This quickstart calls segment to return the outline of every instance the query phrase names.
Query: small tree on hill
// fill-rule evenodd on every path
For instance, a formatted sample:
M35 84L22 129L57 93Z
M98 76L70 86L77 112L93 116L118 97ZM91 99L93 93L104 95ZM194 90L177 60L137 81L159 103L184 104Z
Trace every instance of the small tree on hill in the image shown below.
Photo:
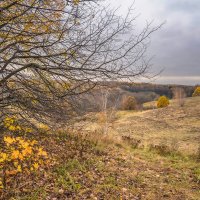
M136 97L131 96L127 96L123 98L122 103L122 109L127 110L135 110L137 106L137 102L135 98Z
M186 94L184 89L182 88L177 87L172 89L173 94L173 98L176 99L177 102L179 106L183 107L184 106Z
M195 90L192 96L195 97L196 96L200 96L200 86L198 86Z
M167 107L169 104L169 100L166 96L163 96L159 97L159 98L157 102L157 107L160 108Z

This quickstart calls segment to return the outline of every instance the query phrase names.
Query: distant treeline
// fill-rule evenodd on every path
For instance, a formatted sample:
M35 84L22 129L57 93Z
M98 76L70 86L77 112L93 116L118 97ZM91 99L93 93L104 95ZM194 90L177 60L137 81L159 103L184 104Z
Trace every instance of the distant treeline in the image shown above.
M164 95L171 99L172 97L173 99L173 90L176 88L183 88L186 97L191 97L193 92L194 92L195 86L173 85L165 85L145 83L138 83L118 82L100 82L102 83L97 83L102 87L98 87L91 91L87 94L84 94L81 99L80 104L79 109L83 111L99 111L103 109L103 105L104 107L106 101L106 107L108 108L115 107L116 109L120 109L124 97L132 96L136 99L138 107L141 108L143 103L157 100L160 96ZM101 86L107 86L105 87L101 88L103 87Z
M164 95L168 97L168 98L172 98L173 96L173 89L179 87L179 88L183 88L185 92L187 97L191 97L193 92L194 92L195 87L193 86L175 85L162 85L156 84L138 83L136 84L122 83L121 86L119 85L123 90L131 92L153 92L159 95L159 96Z

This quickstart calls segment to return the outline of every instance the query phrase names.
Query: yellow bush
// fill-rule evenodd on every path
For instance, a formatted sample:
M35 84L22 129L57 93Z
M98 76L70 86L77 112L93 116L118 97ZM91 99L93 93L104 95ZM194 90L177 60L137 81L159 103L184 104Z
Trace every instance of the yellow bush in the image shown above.
M160 108L167 107L169 104L169 100L166 96L163 96L159 97L159 98L157 102L157 107Z
M18 173L29 174L32 172L37 170L42 167L49 162L48 156L46 151L43 150L43 148L39 146L36 140L26 140L20 137L18 137L4 136L3 140L3 144L0 149L0 175L1 173L0 182L0 188L6 188L6 184L8 179L12 176L14 176L18 174Z
M18 132L31 133L32 131L32 129L31 128L20 125L18 121L16 116L8 116L3 120L3 124L5 128L9 131L14 132Z
M6 129L10 132L31 133L33 132L33 129L29 127L23 125L19 123L19 121L16 116L8 116L3 120L3 124ZM42 123L38 123L40 124L37 124L37 127L40 131L45 132L49 131L50 129L51 128L47 125Z
M200 96L200 86L196 88L192 96L195 97L196 96Z

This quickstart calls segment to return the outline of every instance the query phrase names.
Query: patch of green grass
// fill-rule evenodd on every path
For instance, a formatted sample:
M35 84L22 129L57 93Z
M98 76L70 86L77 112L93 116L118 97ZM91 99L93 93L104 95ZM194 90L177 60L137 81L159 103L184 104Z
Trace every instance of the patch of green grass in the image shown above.
M145 149L131 149L131 151L135 156L140 157L140 158L149 162L158 162L162 160L164 166L168 167L169 166L174 168L175 169L184 169L191 170L196 169L199 164L193 157L184 155L179 153L173 153L165 155L162 155L157 152L153 150Z
M148 151L150 150L146 148L144 149L134 149L130 147L130 150L133 154L134 155L138 157L140 157L145 160L150 161L154 161L159 160L161 156L158 154L152 151Z
M56 184L58 187L62 187L62 188L67 190L70 191L76 192L81 188L81 184L76 182L76 180L69 174L72 172L76 171L80 171L85 172L86 170L85 166L81 164L78 160L74 159L73 159L71 160L70 160L66 163L57 167L55 171L56 177Z
M193 171L196 179L199 184L200 182L200 167L198 167L193 170Z
M62 187L64 189L69 191L76 192L81 188L81 184L77 183L71 175L70 176L69 169L72 170L65 165L62 166L58 167L55 172L56 172L56 184L58 187Z
M115 176L111 174L109 175L107 175L104 180L103 183L97 186L97 190L99 190L99 192L113 193L114 191L114 193L118 191L119 191L119 187L118 182Z
M104 182L106 185L110 185L117 186L118 184L117 185L117 180L115 176L109 175L111 176L107 176L104 181Z
M79 170L80 171L85 172L86 170L85 166L79 162L79 161L75 159L73 159L69 160L64 166L66 171L67 170L69 172L71 172L75 170Z
M104 155L105 153L105 148L103 144L99 144L93 147L95 148L93 149L95 153L95 154L101 156L99 155Z
M105 163L101 161L100 161L96 163L96 167L99 171L103 171L105 168Z
M81 185L80 183L76 183L76 182L72 176L68 173L67 173L63 176L58 176L57 181L56 181L58 186L60 186L64 189L68 191L76 192L79 191L80 187L81 189Z
M93 168L95 168L99 171L103 171L105 168L105 163L101 161L102 160L97 157L93 157L93 158L88 159L84 161L84 165L87 170L88 171Z

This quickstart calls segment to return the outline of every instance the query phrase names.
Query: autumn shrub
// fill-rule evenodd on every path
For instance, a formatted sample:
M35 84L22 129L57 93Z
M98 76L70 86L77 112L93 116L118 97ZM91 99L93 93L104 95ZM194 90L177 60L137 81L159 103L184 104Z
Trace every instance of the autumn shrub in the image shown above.
M24 124L26 123L20 122L20 120L15 116L8 116L4 118L3 122L3 126L5 130L5 131L15 133L21 134L32 133L34 130L30 126L26 125ZM46 132L47 132L51 129L50 128L47 124L42 123L38 123L37 125L36 123L35 129L37 126L37 130L41 132L41 133Z
M122 105L121 106L123 110L135 110L137 107L137 102L135 98L136 97L131 96L127 96L123 98L122 101Z
M7 185L11 178L12 178L19 174L23 174L23 175L32 173L32 172L36 171L48 164L49 160L47 153L43 148L44 147L39 146L36 140L32 140L24 139L21 137L4 136L3 139L0 149L0 175L1 173L0 180L0 190L4 189L5 191Z
M11 180L15 180L14 182L17 182L14 178L19 177L19 174L23 174L23 175L32 173L38 170L47 164L50 160L47 155L47 152L40 146L36 140L24 139L24 137L29 135L33 133L33 129L28 126L28 125L24 123L15 116L8 116L3 119L2 124L3 130L1 138L0 149L0 191L3 191L2 195L6 191L8 192L9 190L7 186L11 186ZM41 129L47 128L42 126Z
M3 121L3 125L6 130L10 132L20 133L24 132L22 133L31 133L33 131L32 128L29 127L21 124L20 125L19 121L16 116L8 116L6 117L5 117Z
M196 88L192 96L194 97L199 96L200 96L200 86Z
M169 100L166 96L163 96L159 97L159 98L157 102L157 107L160 108L167 107L169 104Z

